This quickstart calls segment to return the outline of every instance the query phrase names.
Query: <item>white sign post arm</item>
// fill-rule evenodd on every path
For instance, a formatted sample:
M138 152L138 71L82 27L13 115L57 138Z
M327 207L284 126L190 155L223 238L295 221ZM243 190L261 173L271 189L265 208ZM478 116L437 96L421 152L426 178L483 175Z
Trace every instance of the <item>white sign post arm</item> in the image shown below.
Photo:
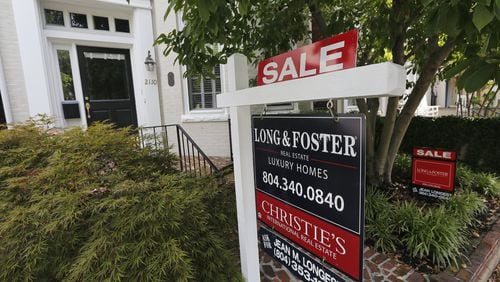
M236 202L237 206L238 228L240 252L241 268L243 276L248 282L256 282L260 281L260 273L257 234L257 223L256 216L254 179L251 128L251 119L250 106L232 106L230 109L233 156ZM229 91L234 91L248 87L248 73L246 57L239 55L235 55L229 58L227 66L227 72L228 76L234 76L229 79Z
M367 66L353 68L335 72L325 73L320 75L255 87L217 95L217 101L218 107L240 106L251 105L294 102L315 100L344 99L365 98L389 96L400 96L405 92L406 73L403 66L392 63L381 63Z

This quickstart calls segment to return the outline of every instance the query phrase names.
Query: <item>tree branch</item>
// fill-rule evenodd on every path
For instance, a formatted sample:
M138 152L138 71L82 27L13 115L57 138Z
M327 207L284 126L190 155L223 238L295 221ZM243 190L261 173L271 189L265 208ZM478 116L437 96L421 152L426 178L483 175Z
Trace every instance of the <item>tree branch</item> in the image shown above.
M385 175L386 179L390 179L393 165L398 151L407 129L421 100L425 94L435 75L438 69L442 64L445 59L449 56L456 44L455 38L451 38L441 47L435 48L431 53L421 72L419 77L407 101L400 114L396 120L393 131L389 149L387 155L387 161L385 169Z
M366 102L365 99L363 99L359 98L361 99L356 99L356 103L360 112L366 115L368 115L368 107Z
M406 37L406 24L403 19L401 22L401 18L405 19L403 16L404 10L403 12L402 2L399 0L393 0L393 12L391 15L390 21L394 28L390 30L391 36L394 40L392 48L393 62L397 64L404 65L405 62L404 45Z
M307 0L305 1L308 7L312 17L315 22L318 26L321 33L322 37L325 37L329 35L326 23L320 9L318 7L316 1L312 0Z

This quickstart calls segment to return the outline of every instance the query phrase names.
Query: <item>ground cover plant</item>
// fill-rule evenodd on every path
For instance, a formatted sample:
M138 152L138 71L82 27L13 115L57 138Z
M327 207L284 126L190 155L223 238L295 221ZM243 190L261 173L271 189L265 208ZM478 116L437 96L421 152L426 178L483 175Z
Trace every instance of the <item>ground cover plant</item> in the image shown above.
M56 135L31 123L6 131L0 131L0 242L0 281L231 281L240 279L236 241L236 221L233 190L222 180L211 177L191 178L175 170L174 156L163 151L152 151L138 147L136 137L126 129L118 130L104 124L97 124L85 131L74 129Z
M457 170L455 194L447 201L441 201L418 198L412 195L410 186L408 182L411 178L411 157L407 155L399 155L395 163L395 179L399 182L388 189L378 188L368 188L366 199L366 231L367 243L382 252L391 253L396 257L412 265L421 271L431 273L438 272L449 266L455 269L468 263L467 257L474 246L481 232L488 231L492 223L497 219L500 208L500 182L494 174L473 171L463 164L459 164Z

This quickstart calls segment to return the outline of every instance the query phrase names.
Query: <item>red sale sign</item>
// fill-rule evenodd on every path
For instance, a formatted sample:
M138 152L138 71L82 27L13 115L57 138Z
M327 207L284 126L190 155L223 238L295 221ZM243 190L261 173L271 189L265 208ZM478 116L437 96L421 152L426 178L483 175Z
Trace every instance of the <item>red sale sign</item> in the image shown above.
M259 63L258 72L257 85L263 85L311 76L329 72L352 68L356 66L356 57L358 34L358 30L352 30L342 34L328 38L274 57L269 58Z
M424 148L413 148L412 169L412 184L418 187L414 187L414 191L421 195L442 199L447 199L454 191L455 168L456 152L452 151Z
M452 162L434 160L418 159L418 158L413 160L412 167L413 165L413 174L412 183L416 185L426 186L427 187L445 190L453 193L454 184L455 164Z
M362 254L361 245L361 237L318 218L261 192L256 190L257 218L289 239L335 267L356 280L360 279L362 269L362 265L355 263Z

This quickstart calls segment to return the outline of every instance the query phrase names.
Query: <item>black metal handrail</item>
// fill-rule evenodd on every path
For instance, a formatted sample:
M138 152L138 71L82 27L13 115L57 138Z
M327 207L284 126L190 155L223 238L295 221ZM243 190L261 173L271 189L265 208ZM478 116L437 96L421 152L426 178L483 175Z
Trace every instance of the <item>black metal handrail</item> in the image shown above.
M177 150L180 170L192 174L200 176L219 172L218 168L202 150L185 130L178 124L171 124L167 125L144 127L139 129L141 143L142 147L149 147L158 150L165 150L169 151L177 146ZM176 138L168 138L174 134Z

